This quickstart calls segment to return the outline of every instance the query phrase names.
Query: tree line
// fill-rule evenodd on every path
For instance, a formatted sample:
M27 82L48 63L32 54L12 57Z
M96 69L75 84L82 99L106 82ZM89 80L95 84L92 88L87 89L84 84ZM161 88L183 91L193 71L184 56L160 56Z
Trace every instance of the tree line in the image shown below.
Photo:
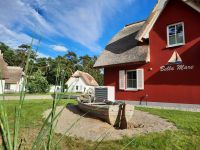
M94 56L92 57L88 55L80 56L79 56L74 52L73 51L69 51L65 54L62 56L58 56L54 58L49 57L49 58L42 57L38 57L38 56L35 50L33 50L30 56L29 67L28 72L28 76L30 76L39 72L45 77L49 85L56 85L56 82L57 70L59 66L60 70L64 71L64 75L65 83L73 73L77 70L83 71L88 73L94 77L99 84L99 85L103 85L103 76L100 69L94 69L93 66L98 57ZM0 47L1 53L3 53L4 60L6 61L9 66L19 66L23 68L25 68L27 58L28 54L28 49L31 47L27 44L23 44L14 49L5 44L1 42L0 43Z

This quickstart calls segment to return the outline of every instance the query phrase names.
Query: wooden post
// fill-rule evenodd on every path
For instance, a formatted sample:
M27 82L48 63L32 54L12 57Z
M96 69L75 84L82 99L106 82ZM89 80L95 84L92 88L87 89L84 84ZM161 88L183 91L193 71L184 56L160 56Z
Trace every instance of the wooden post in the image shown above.
M120 124L119 128L122 129L127 129L127 125L126 114L125 110L126 106L125 102L124 104L120 105L122 106L121 111L121 117Z

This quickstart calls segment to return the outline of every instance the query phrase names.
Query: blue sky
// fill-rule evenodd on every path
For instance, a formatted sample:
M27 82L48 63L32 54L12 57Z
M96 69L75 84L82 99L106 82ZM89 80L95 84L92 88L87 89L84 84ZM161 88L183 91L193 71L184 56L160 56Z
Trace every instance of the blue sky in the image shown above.
M38 45L39 41L38 55L41 57L55 57L58 55L63 55L68 51L74 51L79 55L83 55L87 54L91 56L95 55L99 55L105 46L112 37L116 33L127 24L146 19L158 0L0 0L0 41L5 43L14 48L23 43L30 43L32 37L34 37L34 45Z

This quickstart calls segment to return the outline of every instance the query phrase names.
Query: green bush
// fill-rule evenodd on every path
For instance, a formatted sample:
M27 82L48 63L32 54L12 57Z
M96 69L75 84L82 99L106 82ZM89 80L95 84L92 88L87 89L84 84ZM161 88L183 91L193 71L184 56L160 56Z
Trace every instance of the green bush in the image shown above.
M49 92L49 89L50 87L47 80L43 75L43 74L39 69L37 72L33 73L33 75L28 77L27 90L30 93L45 93Z

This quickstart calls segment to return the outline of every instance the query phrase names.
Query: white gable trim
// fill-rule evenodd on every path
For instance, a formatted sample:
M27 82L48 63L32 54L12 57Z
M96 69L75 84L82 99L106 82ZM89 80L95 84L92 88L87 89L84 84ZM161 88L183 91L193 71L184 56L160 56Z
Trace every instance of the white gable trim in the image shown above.
M136 37L137 40L142 41L144 39L148 39L149 37L149 33L152 28L160 15L161 15L162 12L169 1L170 0L158 0L158 2L151 13L151 14L147 20L146 22L146 26L145 24L144 27L140 30L139 34L140 35Z
M190 0L181 0L191 7L200 13L200 7L195 4L195 3Z
M140 31L137 37L136 38L137 40L142 41L144 40L142 39L148 39L149 37L149 33L152 28L159 17L165 8L167 4L170 1L168 0L159 0L155 7L154 8L150 16L153 15L153 16L148 18L146 22L146 26L145 24L144 26ZM190 0L181 0L184 2L188 5L192 7L192 8L196 10L200 13L200 7L195 4L195 3Z
M147 26L143 32L143 33L140 38L139 40L142 40L142 38L147 39L149 38L149 34L145 34L145 33L149 33L155 23L157 19L160 15L158 14L161 14L157 11L156 11L153 18L152 19Z

